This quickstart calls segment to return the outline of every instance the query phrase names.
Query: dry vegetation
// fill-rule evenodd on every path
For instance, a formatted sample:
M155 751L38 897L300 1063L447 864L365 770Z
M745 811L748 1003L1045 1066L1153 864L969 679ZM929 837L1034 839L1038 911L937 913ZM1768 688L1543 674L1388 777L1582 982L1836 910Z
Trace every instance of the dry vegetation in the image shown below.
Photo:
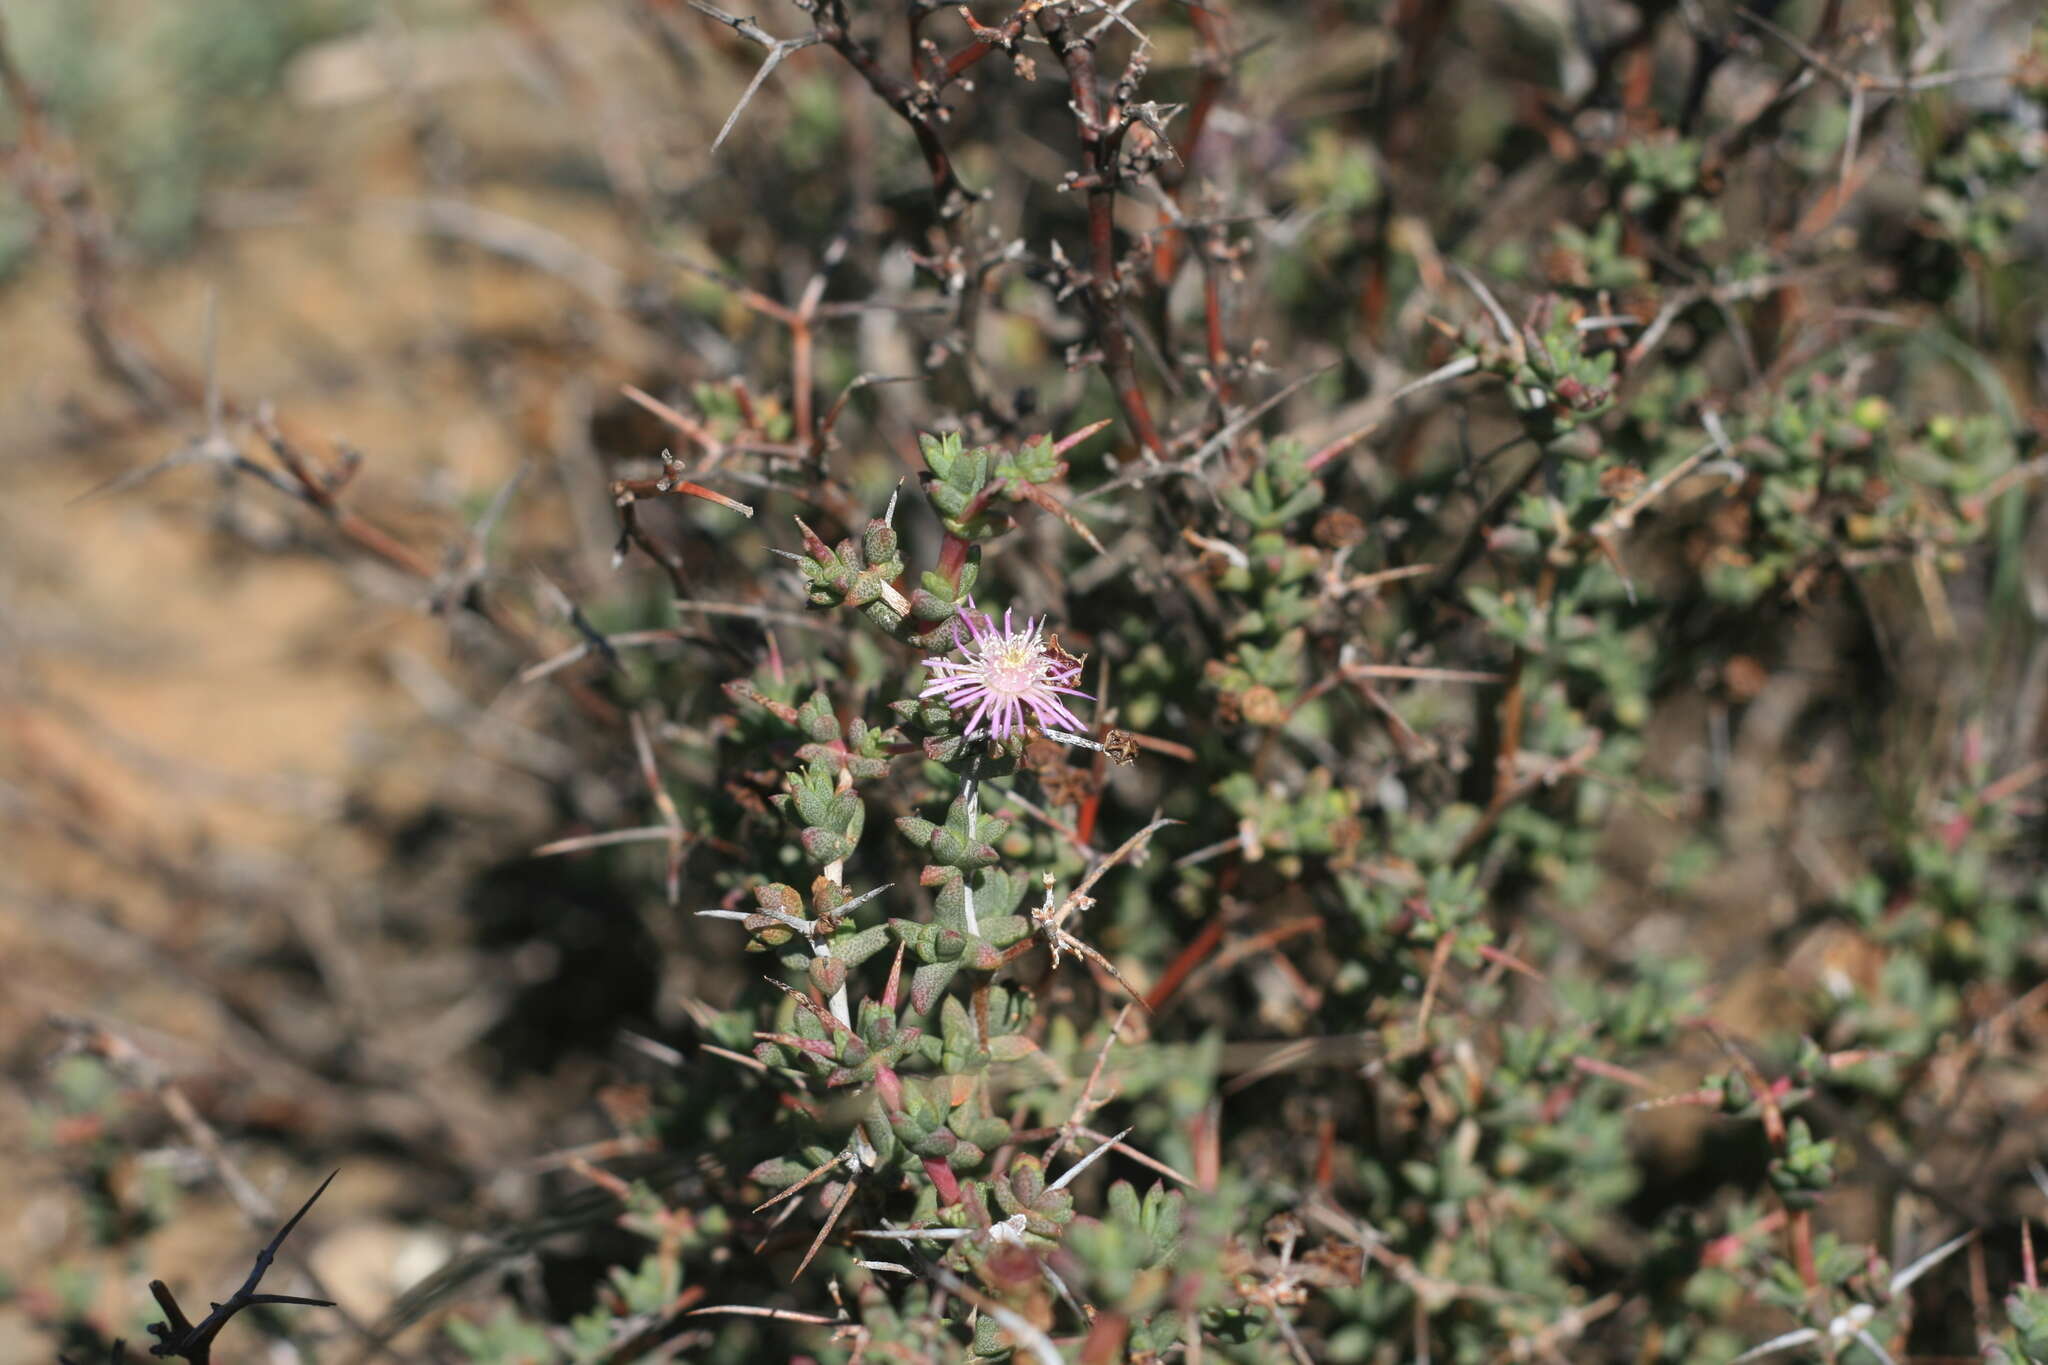
M2047 561L2038 480L2048 463L2048 22L1993 0L933 3L461 0L0 1L0 1025L11 1082L0 1094L0 1358L100 1362L144 1355L312 1361L1624 1361L2048 1359L2034 1236L2045 1202ZM1011 734L924 692L1008 608L1051 631L1019 648L1087 695Z

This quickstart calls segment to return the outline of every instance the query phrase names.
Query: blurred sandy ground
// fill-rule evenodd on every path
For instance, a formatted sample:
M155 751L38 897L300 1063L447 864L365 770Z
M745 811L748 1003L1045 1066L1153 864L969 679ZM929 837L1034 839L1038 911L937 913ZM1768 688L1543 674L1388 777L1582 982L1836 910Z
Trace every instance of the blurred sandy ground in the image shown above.
M46 246L0 296L0 848L0 1027L9 1069L0 1107L0 1263L0 1358L49 1358L33 1324L58 1296L83 1296L107 1327L141 1341L151 1275L168 1277L188 1304L225 1294L262 1240L148 1090L133 1088L103 1115L62 1120L51 1072L63 1015L109 1028L147 1054L208 1123L256 1136L229 1149L257 1192L289 1210L317 1181L335 1143L444 1144L451 1163L532 1152L531 1106L492 1092L462 1059L489 999L436 908L456 893L450 868L392 869L389 834L430 809L474 817L498 857L544 815L539 789L470 754L445 712L493 702L463 694L463 651L486 647L428 613L426 588L344 545L308 511L246 481L225 504L215 469L190 463L114 495L80 499L204 434L204 415L188 405L148 416L96 365L76 326L78 290L61 252ZM273 402L292 429L364 452L348 503L436 559L524 462L530 475L504 533L600 556L607 517L597 462L574 434L594 395L645 374L649 341L589 295L627 239L603 193L565 185L547 169L590 159L593 135L574 94L515 36L480 14L431 32L381 30L302 53L283 84L291 112L246 183L214 185L198 249L169 264L118 269L120 305L182 365L201 370L208 308L217 316L219 383L235 403ZM435 1183L404 1159L355 1156L302 1239L331 1289L364 1318L447 1249L393 1219L432 1200ZM563 275L425 233L407 202L442 193L423 164L433 147L462 149L465 200L577 245L590 259ZM550 12L561 51L603 73L608 101L675 87L610 5ZM95 1248L81 1193L140 1217L151 1182L166 1175L185 1192L133 1264ZM114 1133L125 1151L106 1190L80 1190L81 1152ZM370 1053L372 1065L327 1065L341 1051ZM323 991L296 989L310 955Z

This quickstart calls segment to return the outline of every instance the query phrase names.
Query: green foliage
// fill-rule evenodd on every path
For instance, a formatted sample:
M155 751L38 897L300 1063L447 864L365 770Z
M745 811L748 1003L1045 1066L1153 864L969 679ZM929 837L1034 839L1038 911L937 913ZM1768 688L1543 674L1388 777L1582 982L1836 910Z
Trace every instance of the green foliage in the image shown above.
M631 239L667 247L686 225L745 283L759 327L728 326L743 290L652 270L633 278L635 317L692 398L706 479L742 476L772 518L690 503L620 584L580 584L604 630L701 593L694 653L568 675L573 706L534 705L589 768L537 763L563 811L641 787L661 810L618 842L664 846L695 938L653 909L677 1064L615 1123L632 1153L688 1167L687 1180L584 1162L629 1250L573 1302L452 1317L445 1329L478 1362L609 1359L701 1348L703 1359L1728 1362L1762 1341L1836 1361L1979 1349L1934 1319L1959 1213L1997 1209L2031 1178L2008 1141L2041 1055L2031 1034L2048 933L2037 769L2039 570L2025 550L2041 470L2036 393L2048 28L1992 99L1910 5L1815 16L1652 4L1571 29L1423 6L913 7L904 25L825 1L777 19L812 23L753 67L765 28L649 6L649 28L703 22L718 41L677 57L693 87L734 54L765 80L724 151L677 186L630 198ZM228 5L172 24L164 51L223 110L253 99L352 7ZM1078 667L1083 732L981 732L940 693L926 694L992 599L1045 627L988 668L989 688L1014 695ZM195 221L219 112L172 100L162 126L112 140L125 228L172 242ZM121 1090L96 1062L53 1072L47 1140L106 1183ZM91 23L51 12L33 25L54 108L87 128L101 92ZM2048 1310L2030 1269L1979 1268L2010 1360L2048 1353ZM869 412L818 377L917 380ZM645 770L628 772L605 718L631 715ZM874 354L913 356L907 376L867 368Z
M169 252L190 245L211 183L246 166L278 123L272 98L291 59L313 43L359 28L371 9L363 0L215 0L197 6L10 5L9 28L54 115L96 150L124 238L154 252ZM7 211L0 206L0 275L22 258L7 250ZM16 132L8 111L0 107L0 138Z
M482 1324L459 1318L450 1321L448 1328L449 1338L473 1365L537 1365L556 1358L555 1349L547 1333L535 1324L521 1320L509 1308L502 1308Z

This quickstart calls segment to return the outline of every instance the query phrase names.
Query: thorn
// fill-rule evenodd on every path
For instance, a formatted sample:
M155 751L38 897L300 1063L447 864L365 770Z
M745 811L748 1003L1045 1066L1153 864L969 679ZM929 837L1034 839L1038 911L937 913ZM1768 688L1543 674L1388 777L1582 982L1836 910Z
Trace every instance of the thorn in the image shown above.
M849 1203L857 1184L856 1180L848 1179L845 1184L839 1197L835 1202L819 1232L791 1278L793 1282L800 1277L817 1254Z
M1089 1166L1098 1160L1126 1137L1134 1129L1127 1127L1112 1138L1098 1146L1095 1150L1083 1156L1059 1178L1046 1187L1048 1191L1062 1189Z

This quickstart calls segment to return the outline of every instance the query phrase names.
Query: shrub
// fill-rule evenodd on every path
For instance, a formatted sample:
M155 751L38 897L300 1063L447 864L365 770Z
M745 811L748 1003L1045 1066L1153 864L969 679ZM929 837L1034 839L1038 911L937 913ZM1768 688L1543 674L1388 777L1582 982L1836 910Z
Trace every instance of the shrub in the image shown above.
M645 249L615 301L664 347L662 393L624 389L681 454L614 447L618 578L572 585L569 646L504 667L556 692L548 730L582 765L558 779L633 790L652 816L617 833L559 831L544 853L620 863L648 892L701 1000L657 1045L680 1060L615 1115L621 1149L667 1162L571 1165L638 1242L581 1304L503 1304L453 1321L448 1342L469 1360L767 1359L1726 1360L1798 1351L1838 1360L2043 1352L2030 1222L2006 1208L2028 1186L2032 1147L2002 1139L2024 1110L2047 939L2039 869L2037 624L2024 548L2042 425L2020 396L2040 311L2048 25L2015 21L1958 56L1967 22L1901 6L1594 6L1560 27L1539 7L1020 4L874 11L825 0L748 18L699 2L638 7L685 76L736 87L703 182L673 189L602 159L608 194ZM315 457L263 417L264 477L360 551L435 578L442 602L508 634L539 611L501 569L457 580L353 514ZM507 234L443 213L441 227L504 249Z

